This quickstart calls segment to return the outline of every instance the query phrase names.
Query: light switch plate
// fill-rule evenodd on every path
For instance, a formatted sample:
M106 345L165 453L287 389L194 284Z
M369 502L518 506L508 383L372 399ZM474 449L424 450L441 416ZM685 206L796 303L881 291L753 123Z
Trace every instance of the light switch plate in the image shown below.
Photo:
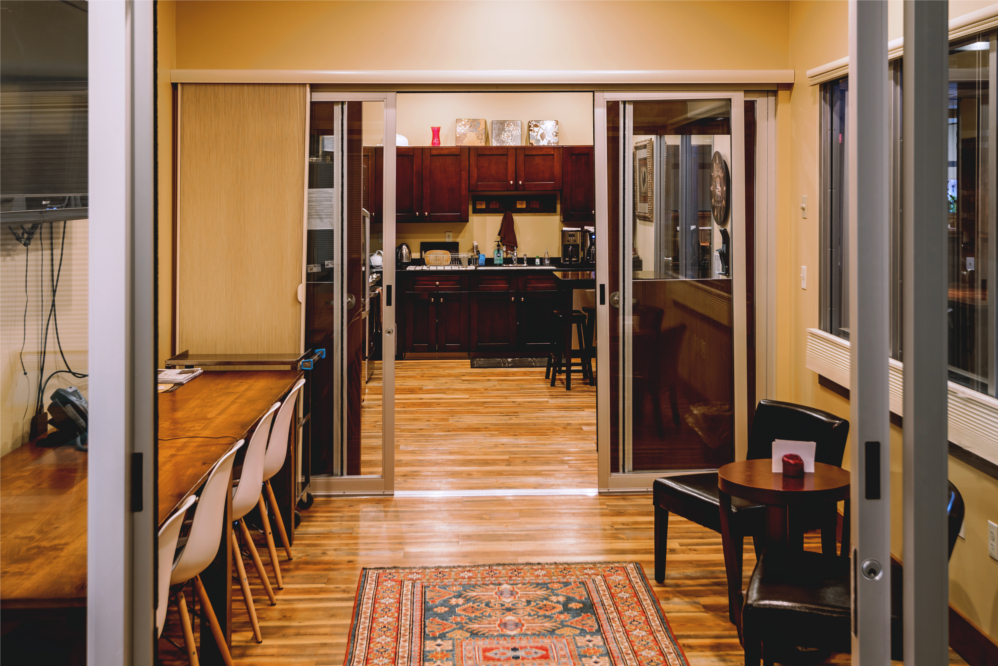
M807 272L806 266L802 266L800 275L801 285L801 289L806 290L807 286L806 281L806 270Z
M801 208L801 219L807 219L807 196L803 195L801 199L800 210Z
M998 560L998 525L992 521L988 521L988 552L990 557L995 560Z

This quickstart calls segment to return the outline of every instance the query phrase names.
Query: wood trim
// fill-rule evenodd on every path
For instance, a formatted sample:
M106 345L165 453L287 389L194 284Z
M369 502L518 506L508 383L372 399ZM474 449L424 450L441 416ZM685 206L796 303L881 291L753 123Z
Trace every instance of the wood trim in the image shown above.
M948 436L949 441L977 457L998 466L998 399L949 382L948 387L948 411L949 415ZM817 329L807 329L806 352L806 367L820 375L846 388L850 388L850 342ZM893 359L889 359L889 372L890 412L903 417L903 364Z
M998 3L950 20L948 40L953 41L998 27ZM825 64L806 71L807 84L812 86L849 75L849 61L848 56ZM893 60L903 57L903 37L888 42L888 59Z
M176 83L273 83L379 85L471 85L479 84L500 85L608 85L631 84L662 85L668 84L794 84L795 73L793 69L755 70L474 70L284 70L244 69L173 69L171 73L171 80Z

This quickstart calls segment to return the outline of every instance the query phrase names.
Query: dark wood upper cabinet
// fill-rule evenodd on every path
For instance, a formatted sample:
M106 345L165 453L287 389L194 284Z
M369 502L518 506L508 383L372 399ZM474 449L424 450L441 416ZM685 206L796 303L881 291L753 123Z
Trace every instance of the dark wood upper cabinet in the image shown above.
M528 191L547 191L560 190L562 186L562 169L561 148L556 146L530 146L516 148L516 189Z
M515 190L516 168L516 149L512 147L472 147L470 154L470 191L508 191Z
M383 147L364 147L363 152L364 186L362 205L371 215L372 223L383 223L382 217L383 205L383 165L384 151Z
M432 222L464 222L469 220L469 147L433 147L422 149L422 212L421 221Z
M595 222L595 207L594 188L595 184L594 163L594 147L576 146L562 148L562 182L561 209L563 222Z
M411 147L396 147L396 223L422 221L422 159L423 149Z

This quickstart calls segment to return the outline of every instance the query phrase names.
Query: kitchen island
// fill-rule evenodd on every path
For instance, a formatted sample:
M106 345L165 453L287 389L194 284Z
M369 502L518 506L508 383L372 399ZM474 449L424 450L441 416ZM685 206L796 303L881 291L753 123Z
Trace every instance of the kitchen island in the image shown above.
M399 299L397 317L400 333L398 359L457 358L507 358L544 357L551 351L553 340L559 335L553 314L555 310L572 308L572 290L559 289L559 277L555 274L567 268L559 265L541 266L520 265L466 267L452 266L413 266L411 270L399 271Z

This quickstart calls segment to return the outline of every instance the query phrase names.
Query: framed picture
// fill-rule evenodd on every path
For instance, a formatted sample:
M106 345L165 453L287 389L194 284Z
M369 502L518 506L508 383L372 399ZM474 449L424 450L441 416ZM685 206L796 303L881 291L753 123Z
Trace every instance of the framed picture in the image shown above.
M455 145L460 146L482 146L487 145L487 124L485 119L456 119L456 138Z
M650 139L635 143L633 152L634 166L634 208L637 219L648 222L654 222L654 140Z
M530 145L558 145L559 141L559 124L557 120L528 120L528 137Z
M522 145L522 121L516 120L492 120L492 145L497 146L517 146Z

